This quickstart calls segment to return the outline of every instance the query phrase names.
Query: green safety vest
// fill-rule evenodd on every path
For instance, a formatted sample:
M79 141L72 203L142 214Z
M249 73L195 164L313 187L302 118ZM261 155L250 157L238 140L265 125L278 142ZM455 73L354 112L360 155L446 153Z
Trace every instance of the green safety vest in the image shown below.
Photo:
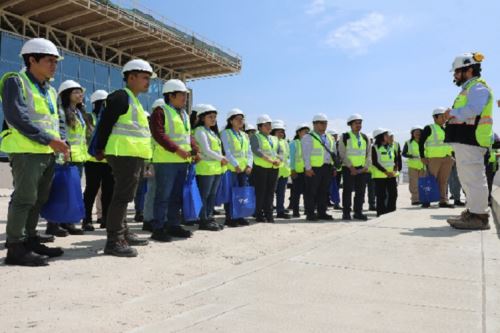
M273 159L278 159L278 148L279 144L278 139L274 136L269 135L268 137L264 136L260 132L255 134L257 138L259 143L260 151L265 155ZM272 169L270 168L276 169L280 167L268 162L262 158L254 155L254 164L263 168ZM270 139L272 143L272 146L269 141Z
M449 156L451 156L452 151L452 147L444 142L445 137L445 133L443 129L438 125L434 123L434 124L429 125L431 129L431 134L426 140L424 144L425 150L425 158L439 158Z
M200 144L201 154L201 160L197 163L195 167L197 175L202 176L209 176L218 175L222 174L222 169L221 162L209 156L203 151L203 148ZM209 140L210 149L218 154L222 154L222 146L220 138L212 131L205 128L205 127L202 126L195 128L194 133L201 131L205 132Z
M408 158L407 163L408 167L413 169L422 170L424 169L424 165L422 161L421 160L419 148L419 143L414 140L409 140L406 142L408 154L412 156L413 157Z
M295 164L295 170L293 170L297 173L303 173L305 169L305 164L303 159L302 148L301 142L300 139L295 139L292 143L295 147L295 156L294 160Z
M325 152L325 149L322 144L321 137L318 133L313 131L309 133L312 139L313 147L310 159L311 167L320 167L325 164L325 160L324 156ZM331 152L335 152L335 141L333 137L329 134L325 134L328 142L325 144ZM333 164L334 162L332 159L329 164Z
M182 149L188 152L191 152L191 128L188 115L183 109L182 112L182 116L173 108L169 104L165 104L162 106L165 116L165 132L173 142L174 142ZM155 141L154 143L153 155L152 159L153 163L186 163L191 162L191 158L183 159L174 152L171 152L165 149Z
M223 131L225 131L227 135L229 145L229 149L232 155L236 160L240 169L241 169L243 172L248 165L248 158L247 158L250 147L248 135L244 131L239 131L240 136L238 137L231 129L227 129ZM236 171L235 167L228 163L227 167L232 173Z
M366 164L366 154L367 144L368 144L361 133L359 133L361 145L358 144L358 140L355 134L351 131L347 133L349 134L350 140L347 140L346 155L350 161L353 167L364 167Z
M290 150L288 142L284 139L279 139L279 144L280 148L283 153L283 159L280 165L279 172L279 177L284 178L288 178L291 174L291 172L289 160L290 154Z
M128 88L123 88L129 97L129 107L126 113L120 116L114 126L105 148L105 155L116 156L122 156L135 157L145 159L150 159L152 154L151 147L151 136L147 116L141 104L137 98Z
M376 148L377 158L379 164L383 167L389 172L393 172L395 164L395 158L394 149L392 148L387 149L384 145ZM389 178L384 172L380 171L377 167L373 166L370 170L372 178L374 179Z
M480 78L475 78L468 83L454 101L453 108L455 109L464 107L468 101L468 95L471 88L475 85L479 83L483 84L490 91L490 97L487 103L483 109L476 124L477 116L473 116L465 121L465 125L474 126L476 127L475 132L475 136L476 140L481 147L489 147L491 143L491 138L493 134L492 126L493 122L492 118L493 102L492 94L491 90L484 80ZM448 124L462 124L455 119L457 118L451 118Z
M59 125L59 116L57 106L57 94L54 88L50 86L44 96L38 87L29 78L25 72L8 72L1 77L0 82L0 96L6 80L11 77L18 77L22 88L22 97L26 103L30 120L33 124L53 137L60 140ZM16 128L9 126L9 128L1 132L0 135L3 138L0 145L0 151L7 153L51 154L55 152L48 145L44 145L30 139L22 134Z
M77 116L77 120L74 128L69 127L71 126L66 125L67 138L71 151L71 161L74 162L80 163L84 162L88 160L88 156L86 140L86 126L85 122L81 123L79 116Z

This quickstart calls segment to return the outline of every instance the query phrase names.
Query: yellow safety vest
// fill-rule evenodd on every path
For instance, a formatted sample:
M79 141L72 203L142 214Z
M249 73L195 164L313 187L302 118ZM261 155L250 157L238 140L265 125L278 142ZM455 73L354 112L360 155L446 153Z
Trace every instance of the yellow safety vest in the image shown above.
M431 134L426 140L424 144L425 150L425 158L439 158L449 156L451 156L452 150L451 146L444 142L445 137L445 133L443 129L438 125L434 123L434 124L429 125L431 129Z
M88 156L86 140L86 126L85 122L81 122L80 116L83 117L83 115L77 115L76 118L77 118L75 128L71 128L70 126L66 125L67 139L70 146L71 152L71 161L74 162L80 163L84 162L88 160Z
M57 94L54 88L49 86L45 96L41 91L29 78L25 72L7 72L0 80L0 96L6 80L11 77L18 77L22 87L22 96L27 106L29 118L32 123L56 139L60 139L59 126L59 117L57 105ZM1 132L0 136L3 138L0 145L0 151L7 153L22 153L45 154L52 154L54 151L48 145L44 145L30 139L22 134L16 129L9 125L9 128Z
M384 145L379 147L375 147L376 149L378 163L383 167L389 172L394 172L395 160L394 149L392 148L387 149ZM374 165L370 170L372 178L374 179L389 178L385 173L381 171Z
M294 160L295 164L295 170L293 170L297 173L303 173L305 169L305 164L303 158L302 147L300 139L296 139L291 143L294 144L295 150L295 156Z
M232 155L238 163L239 167L243 172L248 165L248 160L247 156L250 148L248 135L244 131L239 131L239 137L234 133L232 129L227 129L223 131L225 131L227 135L229 145L229 149ZM232 172L236 171L235 167L228 163L227 168Z
M280 165L279 172L279 177L286 178L287 178L291 175L291 171L289 163L290 151L289 145L287 141L284 139L279 139L279 144L280 148L283 153L283 160Z
M310 159L311 167L320 167L325 164L325 160L324 155L326 151L321 142L321 135L313 131L309 133L311 137L313 145ZM335 141L333 137L329 134L325 134L328 142L325 144L331 152L335 152ZM333 160L331 160L329 164L333 164Z
M476 140L481 147L489 147L491 143L491 137L493 136L492 123L493 125L492 114L493 104L492 91L483 79L479 78L475 78L468 83L454 101L453 108L455 109L464 107L468 101L468 95L471 88L475 85L479 83L483 84L490 92L490 97L487 103L483 109L479 117L474 116L466 120L464 124L476 127L475 132L475 136ZM448 124L462 124L457 121L456 118L451 118Z
M258 140L261 152L265 155L273 159L278 159L278 145L279 147L278 139L275 137L270 135L266 137L259 132L255 134ZM262 158L254 155L254 164L263 168L272 169L276 169L280 167L273 164L268 162ZM273 144L271 146L270 140Z
M424 169L424 165L422 161L421 160L419 148L419 143L414 140L409 140L406 142L408 154L412 156L413 157L408 158L407 162L408 168L416 169L418 170L422 170Z
M203 176L207 176L218 175L222 174L222 168L220 160L216 160L206 154L203 150L202 146L200 144L201 154L201 160L197 163L195 167L197 175ZM210 148L213 151L219 154L222 154L222 148L221 141L217 135L213 131L209 130L202 126L195 128L194 133L202 131L205 132L209 140Z
M366 164L366 154L367 144L368 144L361 133L359 133L360 143L355 135L352 131L348 132L350 140L347 140L346 155L350 161L353 167L364 167Z
M182 116L174 108L165 103L162 107L164 111L165 119L165 132L173 142L174 142L182 149L188 152L191 152L191 128L188 115L184 110L181 110ZM160 145L156 142L154 142L153 158L152 159L153 163L187 163L191 162L191 158L185 159L182 158L174 152L167 151Z

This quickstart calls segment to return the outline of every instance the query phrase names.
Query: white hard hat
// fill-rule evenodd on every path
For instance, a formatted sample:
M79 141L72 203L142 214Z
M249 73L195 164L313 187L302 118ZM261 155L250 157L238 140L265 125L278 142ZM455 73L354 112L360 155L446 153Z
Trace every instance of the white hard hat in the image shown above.
M178 79L173 79L166 81L163 86L162 92L163 94L177 92L189 92L189 91L184 82Z
M333 130L328 130L327 133L333 135L337 135L338 134L337 131Z
M272 121L272 120L269 115L265 114L262 115L257 118L257 125L263 124L266 123L271 123Z
M362 121L363 119L361 115L359 114L354 114L349 117L348 116L347 123L349 126L349 123L356 120L360 120Z
M227 114L226 120L227 118L227 120L237 115L240 115L244 117L244 115L243 111L237 108L232 108Z
M196 112L197 114L201 111L202 111L205 105L206 104L197 104L192 107L192 111Z
M301 130L305 128L308 128L306 129L310 130L310 127L308 123L303 123L299 124L296 128L296 132Z
M104 100L107 98L108 94L108 92L104 90L96 90L91 94L90 99L91 103L95 103L95 102L100 100Z
M217 112L217 110L215 106L208 104L202 104L202 105L197 114L199 116L200 116L207 113L212 112L218 113Z
M445 107L439 107L435 109L434 109L432 114L433 116L441 114L444 114L446 112L447 108Z
M423 127L420 125L416 125L412 127L411 128L411 132L413 132L415 130L423 130Z
M468 52L470 53L465 53L456 57L455 58L452 64L452 68L451 68L450 72L454 72L457 69L467 67L476 64L480 64L484 58L484 56L480 53L474 53Z
M122 74L124 74L127 72L133 71L137 71L146 72L151 74L151 78L156 78L157 76L153 71L153 70L150 64L146 61L142 59L134 59L129 61L124 65L122 70Z
M255 125L254 127L252 124L246 124L245 127L245 131L249 131L252 130L256 131Z
M69 89L73 89L77 88L82 90L84 92L85 90L79 83L73 80L66 80L60 84L58 91L58 95L59 95L64 91Z
M327 116L323 113L318 113L320 114L316 114L313 118L313 122L322 121L328 121L328 120Z
M373 131L373 137L375 138L380 135L388 132L388 130L384 128L377 128L377 129Z
M34 38L25 42L21 49L20 55L31 54L45 54L55 56L60 60L64 59L59 53L57 48L54 43L46 39L42 38Z
M285 130L286 128L285 124L283 120L274 120L272 123L272 129L275 130L282 129L280 130Z
M165 100L163 98L159 98L157 99L153 102L153 103L151 107L151 110L155 110L156 108L161 107L165 104Z

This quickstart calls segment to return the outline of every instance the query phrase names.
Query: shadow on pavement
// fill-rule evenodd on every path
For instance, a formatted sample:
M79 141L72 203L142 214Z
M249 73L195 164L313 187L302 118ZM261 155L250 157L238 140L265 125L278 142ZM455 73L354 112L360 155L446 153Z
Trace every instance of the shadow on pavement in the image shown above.
M452 228L448 226L442 226L438 227L418 228L408 230L400 233L401 235L406 236L431 237L429 238L445 238L454 237L464 233L471 232L470 230L457 230Z

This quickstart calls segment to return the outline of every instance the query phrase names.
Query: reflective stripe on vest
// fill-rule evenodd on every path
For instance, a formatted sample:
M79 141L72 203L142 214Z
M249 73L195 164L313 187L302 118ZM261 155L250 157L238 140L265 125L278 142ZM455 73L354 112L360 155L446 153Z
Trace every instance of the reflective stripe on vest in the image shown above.
M410 140L406 142L408 154L412 156L413 157L408 158L407 164L409 168L420 170L424 170L424 165L422 161L421 162L419 147L418 143L414 140Z
M15 73L17 72L10 72L5 74L0 81L0 90L2 90L6 79L13 77L18 77L21 85L21 93L27 107L29 118L33 124L54 138L60 139L59 126L59 116L57 106L57 94L54 88L49 86L44 96L37 86L30 80L25 72ZM43 145L26 137L8 123L6 124L10 127L1 133L2 141L1 140L0 150L6 153L29 153L50 154L54 151L47 145Z
M451 156L452 149L450 145L444 142L445 137L445 133L443 129L438 125L434 123L430 125L431 130L431 134L426 140L424 144L425 150L425 158L438 158L442 157Z
M195 167L196 171L196 175L203 176L207 176L218 175L222 174L222 169L221 162L207 155L204 151L202 145L200 145L201 153L201 160L197 163ZM201 131L205 132L208 139L211 150L219 154L222 154L222 150L221 141L214 132L208 130L204 127L200 126L195 129L194 133Z
M242 131L238 131L241 138L240 141L231 129L226 129L225 131L228 139L229 149L231 153L238 163L239 168L243 171L247 167L248 163L247 155L248 157L248 152L250 148L248 135ZM236 171L235 167L230 164L227 164L229 170L233 172Z
M303 173L305 169L305 164L303 158L302 148L301 141L300 139L296 139L292 142L295 146L295 170L293 170L297 173Z
M489 147L491 143L491 137L493 136L493 132L492 128L493 122L492 116L493 104L492 91L483 79L479 78L475 78L468 82L461 92L454 101L453 108L455 109L465 107L468 101L468 95L471 88L477 84L482 84L489 90L489 98L487 103L481 112L479 116L474 116L468 119L464 122L460 122L455 118L451 118L449 121L450 124L461 124L476 127L475 134L476 140L481 147Z
M277 159L278 145L279 147L278 140L276 137L270 135L267 137L259 133L254 134L258 140L260 150L263 154L272 159ZM268 162L262 158L254 155L254 164L261 167L270 169L271 167L276 169L280 167ZM269 138L273 144L272 147L268 140Z
M80 116L76 115L78 119L76 121L75 128L71 128L70 126L66 125L68 143L69 143L71 150L71 162L83 162L87 161L88 157L86 139L86 126L85 122L81 122Z
M279 139L279 144L280 148L283 153L283 160L280 165L279 172L279 177L284 178L286 178L290 176L291 172L290 165L289 166L290 149L288 143L285 139Z
M377 158L378 163L384 168L385 168L387 172L391 172L394 170L395 160L394 150L391 148L387 149L384 145L376 148ZM374 166L370 169L372 178L388 178L386 174L378 169L378 168Z
M312 142L313 144L313 148L311 152L311 157L310 159L311 167L322 167L325 163L325 154L329 154L328 153L321 143L322 141L321 136L315 132L308 133L311 135ZM326 145L331 152L335 152L335 142L333 137L329 134L325 134L328 142ZM330 158L330 163L328 164L333 164L333 162Z
M350 138L347 142L346 153L347 158L350 160L353 167L364 167L366 163L366 155L367 143L362 134L359 132L359 138L361 145L358 144L358 139L354 133L352 131L348 132Z

